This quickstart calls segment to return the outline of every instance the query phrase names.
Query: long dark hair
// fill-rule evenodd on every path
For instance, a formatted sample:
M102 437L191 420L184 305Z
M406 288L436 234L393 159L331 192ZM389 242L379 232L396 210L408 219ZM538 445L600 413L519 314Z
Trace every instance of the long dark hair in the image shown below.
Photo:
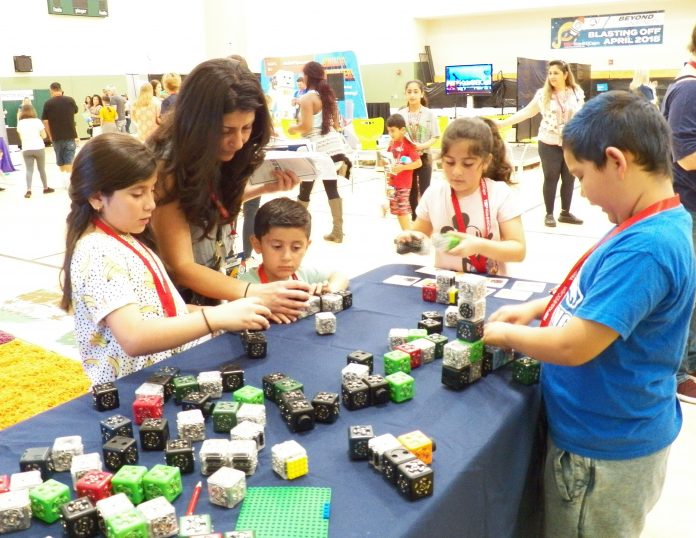
M406 91L409 85L414 84L418 85L422 93L421 99L420 100L420 104L425 107L429 106L426 94L426 88L425 84L421 81L417 79L414 79L407 82L404 87ZM408 101L405 106L408 107Z
M188 223L200 227L208 237L220 221L219 211L211 198L214 194L233 220L239 212L247 179L263 160L265 154L263 149L270 139L272 131L272 123L264 95L256 76L238 61L225 58L211 60L201 63L191 72L182 85L173 114L166 115L163 123L147 142L160 162L159 172L160 188L158 203L165 204L177 201ZM218 155L223 129L223 115L237 111L255 113L250 138L229 162L220 162Z
M305 77L307 89L317 91L321 100L322 106L322 118L321 135L327 134L334 122L334 118L338 118L338 112L335 93L328 83L326 79L325 71L322 65L315 61L311 61L303 66L303 73Z
M449 124L442 135L441 152L443 156L449 152L452 145L461 140L467 140L469 144L469 150L471 154L484 159L491 155L492 159L484 175L492 180L510 183L512 168L506 157L505 145L495 126L490 120L474 117L470 118L457 118Z
M63 294L60 305L65 311L70 311L72 296L72 287L70 267L75 247L78 241L89 227L97 213L89 203L90 196L100 193L108 198L116 191L125 189L138 182L150 178L156 171L156 162L153 155L143 144L133 137L118 133L105 133L88 141L74 160L70 181L69 194L71 201L71 208L66 220L67 225L65 257L62 269L63 281Z

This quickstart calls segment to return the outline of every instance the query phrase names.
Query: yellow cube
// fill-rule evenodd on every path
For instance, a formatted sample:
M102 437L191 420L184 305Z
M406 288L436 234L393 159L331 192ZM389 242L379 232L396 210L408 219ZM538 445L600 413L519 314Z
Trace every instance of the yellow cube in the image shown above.
M286 460L286 471L287 479L291 480L304 475L308 474L308 459L306 455L302 455Z
M397 439L402 445L416 456L419 460L428 465L432 462L432 454L435 449L433 441L419 430L416 430L397 437Z

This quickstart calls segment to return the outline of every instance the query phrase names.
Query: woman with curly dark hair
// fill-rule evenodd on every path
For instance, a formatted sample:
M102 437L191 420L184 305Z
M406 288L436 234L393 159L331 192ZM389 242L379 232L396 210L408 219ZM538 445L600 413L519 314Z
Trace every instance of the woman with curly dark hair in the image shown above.
M290 127L287 131L291 134L299 133L313 141L316 151L327 154L334 163L343 163L341 175L347 178L352 164L346 155L346 144L341 132L340 119L335 95L328 83L323 65L311 60L302 68L307 92L299 98L299 123ZM324 185L332 215L333 228L330 234L324 236L325 240L341 243L343 239L343 221L342 200L339 195L337 187L338 172L336 166L320 167L319 173ZM297 200L307 208L314 181L302 181Z
M178 286L189 292L183 294L186 300L204 303L256 296L273 312L272 320L288 323L297 317L308 299L307 284L295 281L250 285L229 276L233 268L234 224L243 201L263 194L292 188L299 180L293 173L275 172L276 182L253 186L247 186L247 179L264 159L264 148L272 133L271 119L262 90L255 75L237 61L229 59L214 59L199 64L184 81L173 113L164 118L163 123L148 142L158 159L158 206L153 214L152 228L159 253Z

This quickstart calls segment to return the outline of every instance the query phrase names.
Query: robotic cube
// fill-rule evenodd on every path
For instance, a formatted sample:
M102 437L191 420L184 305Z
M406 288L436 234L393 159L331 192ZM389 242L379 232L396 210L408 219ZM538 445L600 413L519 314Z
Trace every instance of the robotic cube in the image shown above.
M372 426L370 425L352 425L348 429L349 456L351 460L367 460L369 456L368 451L368 444L369 440L375 437Z
M166 443L169 438L169 431L168 420L165 418L149 418L144 420L139 431L141 448L146 451L157 450L164 450L166 447Z
M433 454L436 448L435 444L432 439L428 437L419 430L416 430L402 435L397 438L400 443L420 460L424 463L429 465L432 462Z
M143 483L143 478L147 472L147 467L143 466L123 465L113 476L111 480L111 487L114 494L123 493L134 505L138 505L145 500L144 488Z
M481 299L474 301L464 299L460 299L458 307L458 311L461 318L471 321L478 321L484 319L486 311L486 303L485 299Z
M236 418L238 423L245 421L249 421L257 423L262 426L266 426L266 413L265 406L262 404L242 403L237 412Z
M471 379L471 364L467 365L461 368L454 368L443 364L442 368L441 383L454 390L462 390L468 386L473 382Z
M398 328L392 328L389 332L388 338L389 346L390 350L393 350L399 345L407 343L409 334L408 329Z
M402 446L396 438L396 437L388 433L373 438L368 441L368 463L378 471L382 471L383 459L383 455L388 451Z
M24 472L34 470L40 471L42 480L47 480L52 472L51 447L35 447L25 449L19 461L19 469Z
M441 334L431 334L425 338L435 344L435 358L438 359L443 358L444 352L444 347L448 341L448 337Z
M224 392L232 392L244 386L244 371L239 364L230 362L224 364L220 367L223 389Z
M348 381L358 381L368 376L370 371L369 366L355 363L348 363L341 371L341 375L342 383L346 383Z
M220 506L228 508L233 508L243 500L246 493L246 478L245 473L239 470L228 467L222 467L209 477L207 481L208 495L211 503Z
M454 306L448 306L445 312L444 326L451 328L457 328L458 322L462 319L459 313L458 307Z
M147 521L149 538L166 538L176 536L179 530L179 528L174 506L163 497L157 497L138 505L137 510L140 511Z
M194 472L194 464L195 460L191 441L187 439L171 439L167 441L165 452L165 460L167 465L171 466L175 466L179 468L182 474L188 474Z
M418 322L418 328L421 329L426 330L427 334L441 333L443 328L443 322L440 320L429 318L427 319L423 319Z
M206 475L211 475L222 467L228 465L231 459L230 449L229 445L230 441L226 439L208 439L203 442L199 452L199 458L201 469L201 474Z
M315 329L318 335L324 335L335 334L336 330L336 318L334 312L320 312L315 315Z
M163 496L170 502L176 499L181 493L183 488L180 469L175 466L171 466L156 464L147 472L143 478L143 485L146 499L149 500L159 496Z
M420 367L422 363L422 352L420 348L409 343L399 345L395 348L394 352L398 350L404 352L408 354L410 358L410 369L415 369ZM393 373L393 371L387 372L386 369L386 360L385 363L385 373Z
M416 459L415 455L402 446L388 450L383 453L381 461L382 463L382 473L386 480L395 485L396 485L397 475L397 469L399 465Z
M109 410L118 408L120 404L118 390L116 386L113 382L106 382L108 383L99 384L92 386L92 395L94 407L99 411Z
M294 432L307 431L313 429L315 425L315 410L311 403L305 399L296 399L288 402L285 412L283 413L283 417L290 430Z
M98 522L97 510L91 500L87 497L82 497L63 504L60 508L61 516L61 522L66 536L70 538L91 538L96 536L100 533Z
M293 440L291 440L274 445L271 450L272 456L272 467L275 472L284 479L289 480L302 476L308 473L308 462L306 450L300 444Z
M339 401L339 396L337 393L325 392L320 392L316 394L311 403L315 410L315 421L323 423L331 423L335 422L339 415L340 411Z
M56 438L52 447L51 457L53 468L56 472L60 472L69 471L71 466L73 456L83 454L84 450L82 440L80 436L66 436Z
M457 277L456 282L461 299L465 301L474 302L485 298L486 294L486 288L487 278L483 276L472 273L466 273Z
M460 319L457 325L457 338L470 342L474 342L483 338L484 322L483 320L471 321L464 319Z
M525 356L513 362L513 371L512 376L514 380L522 384L529 385L535 384L539 382L540 374L540 362L534 359Z
M367 365L369 370L369 374L373 373L374 358L372 354L368 352L360 350L356 350L348 354L347 359L347 363L354 363Z
M223 386L221 372L216 370L217 371L210 371L200 372L197 378L197 381L199 385L199 391L210 396L210 398L216 399L222 397Z
M255 440L244 440L238 439L236 440L231 440L229 445L230 449L230 466L235 469L239 470L250 476L254 474L258 464L258 449Z
M436 344L430 340L426 338L422 338L420 339L414 340L411 344L419 349L421 353L421 358L422 364L428 364L434 361L436 356Z
M237 423L237 419L236 414L242 404L238 402L225 401L221 401L216 404L212 414L213 424L213 430L218 433L228 433Z
M233 392L232 397L233 401L244 403L264 404L264 393L262 389L250 385L246 385Z
M191 392L198 391L199 387L196 377L189 375L179 375L173 378L173 390L176 404L180 404L185 396Z
M163 397L157 396L143 396L134 400L132 406L134 421L137 425L141 425L144 420L148 418L162 418L163 414Z
M144 538L148 536L148 523L144 515L135 507L127 511L117 514L105 519L104 523L106 530L106 535L115 538L138 538L142 537Z
M412 399L414 395L414 378L407 374L399 371L388 375L385 378L389 384L390 390L390 397L393 402L400 403Z
M60 506L70 501L70 489L64 484L49 478L48 480L28 491L33 516L40 520L50 524L56 522L60 517Z
M255 442L257 446L257 450L262 450L265 446L265 440L264 427L254 422L245 421L238 424L230 430L230 434L231 440L251 440Z
M364 408L370 406L369 398L370 394L369 387L360 380L356 380L354 381L349 381L341 385L342 402L345 407L350 410L355 410Z
M20 490L18 491L11 491L0 494L0 534L5 534L28 529L30 527L32 514L31 509L31 503L27 490Z
M368 387L369 393L369 405L379 405L388 403L390 398L389 384L383 376L379 375L371 375L361 380Z
M103 447L104 464L107 469L114 472L118 471L123 465L135 465L138 461L139 455L135 439L120 436L116 436L105 443Z
M329 293L321 295L321 311L326 312L337 313L343 310L343 298L341 295L333 293Z
M73 489L75 489L77 481L88 471L97 470L101 471L103 465L101 457L99 453L89 453L87 454L73 456L70 472L71 474Z
M100 422L100 427L103 444L115 436L134 437L133 430L132 421L126 417L119 415L114 415Z
M88 497L94 503L104 498L111 496L112 492L111 485L112 473L101 471L89 471L77 481L76 488L77 495L80 497Z
M403 351L395 349L384 354L383 358L384 362L384 371L387 375L396 372L400 372L409 373L411 370L411 358L409 354Z
M415 459L401 464L397 467L397 476L396 485L401 494L410 500L415 500L429 496L433 494L434 473L430 467L419 460Z
M187 439L193 442L204 440L206 436L205 425L205 420L202 412L198 409L190 409L192 410L182 411L177 413L177 429L179 438Z

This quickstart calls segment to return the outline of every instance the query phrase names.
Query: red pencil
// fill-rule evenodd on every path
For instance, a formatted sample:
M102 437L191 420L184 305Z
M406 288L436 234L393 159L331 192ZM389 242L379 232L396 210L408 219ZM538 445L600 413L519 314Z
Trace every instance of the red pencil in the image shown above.
M191 515L194 513L201 491L202 487L202 483L199 481L194 488L192 495L187 507L186 514L184 515Z

